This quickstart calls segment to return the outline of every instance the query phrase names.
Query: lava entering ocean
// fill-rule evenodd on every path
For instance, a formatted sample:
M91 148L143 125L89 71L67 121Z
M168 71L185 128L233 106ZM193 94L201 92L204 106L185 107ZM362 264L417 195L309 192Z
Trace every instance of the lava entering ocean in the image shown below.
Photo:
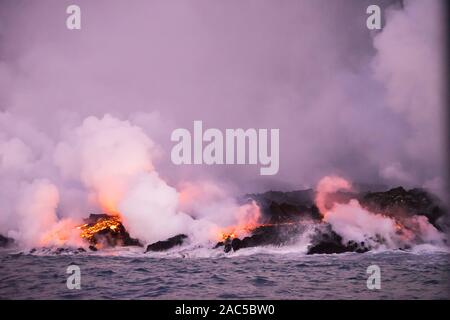
M99 232L109 228L111 232L116 232L121 224L119 217L115 216L109 216L102 218L98 219L95 223L91 224L87 223L78 227L78 228L82 230L80 236L90 242L92 242L95 235Z
M226 252L235 251L245 248L260 246L282 246L294 244L301 239L307 243L305 254L325 253L364 252L375 249L398 249L405 250L419 244L428 244L446 247L447 243L443 234L450 226L444 205L434 196L421 189L406 190L401 187L379 192L370 192L354 191L349 183L339 178L327 177L320 182L316 191L308 190L289 192L267 192L263 194L247 195L247 203L234 207L234 224L227 223L223 225L201 218L188 220L181 233L173 233L167 237L160 237L155 241L146 241L132 233L121 214L92 214L80 225L68 220L61 220L56 227L47 232L41 247L55 246L62 247L70 245L87 246L92 250L118 246L138 246L147 245L145 252L154 251L165 251L187 243L214 248L222 248ZM156 227L165 225L155 219ZM2 243L12 243L6 238L2 238ZM74 237L79 240L70 242Z
M80 236L88 242L89 244L97 249L107 246L141 246L139 240L131 238L123 225L119 215L95 214L91 214L88 219L85 220L86 224L76 227L81 230Z

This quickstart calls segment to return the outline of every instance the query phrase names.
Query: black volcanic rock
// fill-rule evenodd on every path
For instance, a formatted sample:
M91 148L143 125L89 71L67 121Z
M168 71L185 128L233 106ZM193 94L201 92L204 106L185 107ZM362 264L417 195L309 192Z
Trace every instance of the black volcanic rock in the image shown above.
M314 235L308 248L307 254L328 254L339 253L352 252L363 253L369 251L371 248L367 246L364 242L360 243L357 243L353 241L350 241L345 244L344 245L342 237L332 230L330 224L324 224Z
M314 192L311 188L306 190L295 191L289 192L271 191L260 194L249 194L246 197L257 202L261 209L263 216L264 223L271 224L298 222L304 220L315 220L319 221L321 218L320 214L314 203Z
M270 219L266 222L269 224L274 224L292 222L296 222L306 218L316 220L320 220L321 216L316 206L314 205L309 206L301 205L296 205L284 202L283 203L279 203L272 201L269 206L264 212L269 212Z
M333 253L337 254L341 253L350 252L363 253L371 250L363 246L358 245L355 241L349 241L345 246L339 242L331 241L324 241L310 247L307 252L308 255L315 254L333 254Z
M300 190L287 192L277 191L269 191L264 193L258 194L249 194L245 197L257 201L260 205L266 206L272 202L283 203L287 203L291 204L295 206L312 206L314 203L314 196L315 194L313 189L308 189L304 190Z
M105 246L113 247L118 246L142 246L138 239L135 239L131 237L125 228L122 223L119 222L118 226L114 230L110 228L106 228L95 233L92 238L87 239L91 246L88 248L94 247L98 244ZM111 219L112 217L106 214L90 214L90 216L84 220L89 227L94 225L103 219Z
M166 240L156 242L147 246L147 248L145 252L154 251L165 251L170 249L176 246L179 246L183 244L184 240L188 238L187 235L183 234L179 234Z
M252 231L251 235L242 239L234 239L218 243L215 248L224 246L224 252L234 251L244 248L265 245L282 245L288 243L290 238L304 231L300 228L292 228L288 233L282 225L298 225L305 221L318 226L313 236L307 254L355 252L365 252L372 249L366 244L352 241L344 243L342 237L331 229L331 225L321 222L322 218L314 202L315 192L311 189L307 190L287 192L271 191L260 194L249 194L246 198L256 201L260 207L263 214L263 221L265 225ZM363 207L372 212L392 217L406 225L409 218L415 215L427 217L430 223L435 226L438 230L443 231L450 228L450 220L447 210L438 198L424 190L418 188L409 190L399 187L388 190L382 186L366 186L358 192L339 191L329 196L332 203L347 203L352 199L357 199ZM384 241L379 235L372 241L382 244ZM372 192L366 190L377 190Z
M12 238L6 237L0 234L0 247L7 247L13 244L14 242L14 240Z
M293 224L284 224L264 225L254 229L251 235L241 239L237 238L228 238L223 242L218 242L214 248L224 247L224 252L236 251L243 248L247 248L268 245L274 245L278 246L289 243L294 237L300 233L299 229L301 229L303 225L291 223Z
M336 192L333 201L340 203L346 203L351 199L356 199L360 202L362 206L371 211L398 218L405 217L410 217L413 215L424 215L437 229L442 230L440 223L441 218L448 216L446 207L437 197L422 189L418 188L407 190L402 187L398 187L383 191L383 186L364 186L364 188L355 184L359 190L365 190L358 192L352 192L340 191ZM259 194L247 194L246 198L256 201L260 207L263 214L264 223L282 223L300 221L306 219L310 219L320 222L321 216L314 202L315 192L311 189L287 192L275 191L270 191ZM375 192L369 191L370 189L375 190Z
M102 230L95 234L91 243L102 243L112 247L119 246L142 246L138 239L131 238L129 234L126 230L123 225L120 225L118 229L113 231L114 230L106 229Z
M302 232L302 225L295 224L283 225L278 225L262 226L254 230L250 236L241 239L237 238L232 239L228 238L223 242L218 242L214 248L223 247L224 252L237 251L241 249L246 248L269 245L281 246L287 244ZM314 235L308 248L307 254L325 254L351 252L363 253L371 249L363 243L358 243L351 241L344 244L341 236L334 232L329 224L322 223Z
M220 247L223 247L224 252L227 253L231 251L232 249L232 239L230 236L223 241L218 242L213 248L214 249L216 249Z
M422 189L414 188L416 189L406 190L402 187L397 187L384 192L369 192L360 197L360 201L362 206L373 212L378 212L388 216L395 216L396 218L409 217L416 215L422 215L428 218L429 222L441 231L442 227L438 220L446 214L444 207L438 198L434 196Z
M111 218L111 216L107 214L97 214L91 213L88 218L85 218L84 221L87 224L92 225L96 223L101 219L107 219Z

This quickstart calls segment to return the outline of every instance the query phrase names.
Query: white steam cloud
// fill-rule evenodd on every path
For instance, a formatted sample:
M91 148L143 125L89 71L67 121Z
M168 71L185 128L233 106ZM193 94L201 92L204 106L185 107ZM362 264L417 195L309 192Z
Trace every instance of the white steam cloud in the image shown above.
M351 191L351 184L346 180L340 177L330 176L322 179L318 184L317 188L316 203L323 217L323 221L329 223L334 231L341 236L344 242L353 241L359 243L363 242L373 248L396 249L423 243L429 243L437 245L444 246L445 235L439 232L434 226L430 224L427 218L423 216L414 216L397 221L393 218L384 215L380 213L371 212L361 206L358 200L352 199L345 203L341 203L332 198L339 191Z

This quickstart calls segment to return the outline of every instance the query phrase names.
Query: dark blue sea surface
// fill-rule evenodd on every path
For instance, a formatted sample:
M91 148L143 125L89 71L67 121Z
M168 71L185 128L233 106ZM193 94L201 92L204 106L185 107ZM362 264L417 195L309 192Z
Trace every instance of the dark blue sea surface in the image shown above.
M240 255L199 256L173 255L164 256L113 252L106 254L85 253L77 255L34 255L0 250L0 298L5 299L269 299L448 299L450 292L449 275L450 271L449 254L436 252L432 253L383 252L377 253L307 256L293 253L279 254L257 252ZM81 290L69 290L66 285L67 267L73 264L79 265L81 272ZM375 264L381 268L381 290L371 290L367 288L367 267Z

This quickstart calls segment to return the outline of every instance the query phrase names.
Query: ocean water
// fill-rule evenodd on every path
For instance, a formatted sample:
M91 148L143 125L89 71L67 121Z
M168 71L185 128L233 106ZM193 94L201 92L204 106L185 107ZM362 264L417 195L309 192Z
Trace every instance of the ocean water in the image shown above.
M85 253L74 255L23 254L14 250L0 251L0 299L7 299L448 299L450 295L450 254L443 252L434 252L427 249L410 252L395 251L359 254L321 255L308 256L294 252L279 252L274 249L246 249L230 254L223 254L218 250L202 249L186 251L176 251L163 254L145 254L135 249L114 250L98 253ZM73 264L79 265L81 273L81 290L69 290L66 285L67 267ZM381 290L369 290L366 284L368 276L366 270L369 265L379 265L381 272Z

